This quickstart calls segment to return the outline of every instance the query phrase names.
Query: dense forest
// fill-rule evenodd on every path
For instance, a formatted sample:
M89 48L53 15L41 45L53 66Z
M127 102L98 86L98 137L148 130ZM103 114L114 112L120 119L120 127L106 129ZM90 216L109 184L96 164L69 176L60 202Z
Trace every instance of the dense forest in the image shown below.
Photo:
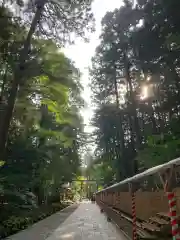
M83 87L81 83L81 74L72 61L61 51L66 44L73 44L75 38L83 38L86 42L88 33L94 31L94 19L91 9L91 0L0 0L0 144L0 239L16 232L64 207L60 200L63 184L69 182L76 178L81 180L87 177L91 179L97 179L97 185L102 187L124 179L142 171L147 168L163 163L180 156L180 16L178 11L180 7L180 0L124 0L122 7L106 14L102 20L102 28L99 45L96 49L89 72L90 76L92 95L92 102L96 109L91 123L94 130L90 136L85 133L83 121L80 111L84 104L81 94ZM82 156L86 154L92 142L95 147L90 164L87 169L86 176L81 176L82 162ZM75 183L72 192L85 194L87 186Z
M83 120L79 112L84 103L81 94L82 88L80 79L81 74L72 61L65 56L61 50L65 43L72 43L74 35L86 39L85 32L93 30L93 18L90 7L91 1L53 1L49 0L35 1L15 1L0 1L0 75L0 174L0 239L21 229L61 208L58 204L54 209L51 203L59 202L62 183L70 182L78 176L81 163L81 152L85 139L83 127Z
M96 107L96 111L92 123L95 129L93 135L96 145L95 155L93 158L94 162L89 169L90 174L98 179L103 179L104 184L110 184L116 182L140 172L147 168L163 163L180 156L180 77L179 65L180 63L180 17L178 10L180 7L180 1L176 0L138 0L136 1L124 0L124 5L120 8L106 14L102 21L102 33L100 37L100 43L92 60L91 75L91 86L93 94L93 101Z

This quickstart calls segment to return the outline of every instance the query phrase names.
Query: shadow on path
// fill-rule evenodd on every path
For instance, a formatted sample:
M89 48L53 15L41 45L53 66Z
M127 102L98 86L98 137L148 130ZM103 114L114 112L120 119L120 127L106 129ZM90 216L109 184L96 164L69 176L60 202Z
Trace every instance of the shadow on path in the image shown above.
M58 228L58 226L62 224L74 211L78 208L79 204L75 204L73 205L68 207L40 221L34 224L28 228L18 233L7 238L5 239L8 240L44 240L49 236L51 235L54 230Z

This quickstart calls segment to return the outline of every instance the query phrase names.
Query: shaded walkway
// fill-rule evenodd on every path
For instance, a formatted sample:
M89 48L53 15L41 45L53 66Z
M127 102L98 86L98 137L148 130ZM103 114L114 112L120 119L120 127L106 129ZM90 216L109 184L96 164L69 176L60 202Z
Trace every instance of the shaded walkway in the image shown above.
M55 214L40 222L35 224L30 228L19 233L7 239L14 240L45 240L43 239L50 240L117 240L115 239L122 240L126 240L123 234L113 225L107 221L105 215L101 214L99 209L96 205L89 202L84 202L78 206L72 206L60 212Z

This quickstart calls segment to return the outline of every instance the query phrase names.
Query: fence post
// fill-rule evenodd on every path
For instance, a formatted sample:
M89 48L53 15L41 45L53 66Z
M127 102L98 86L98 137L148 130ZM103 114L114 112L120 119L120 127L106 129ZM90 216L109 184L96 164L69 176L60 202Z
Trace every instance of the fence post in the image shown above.
M169 207L169 213L171 221L171 225L172 231L173 240L180 240L179 229L178 222L177 213L176 204L176 200L174 192L167 192L168 201Z
M116 207L116 192L114 190L113 195L113 207Z
M136 207L135 196L135 192L133 188L132 183L129 183L129 189L131 194L132 206L132 226L133 224L132 228L133 226L132 233L132 240L136 240L137 238L137 232L136 217Z
M168 169L162 174L160 174L160 178L164 188L164 190L166 194L168 199L169 211L169 215L171 224L172 234L173 240L180 240L180 236L178 223L177 210L176 198L174 193L172 189L172 182L174 170L174 167L170 168L172 169Z

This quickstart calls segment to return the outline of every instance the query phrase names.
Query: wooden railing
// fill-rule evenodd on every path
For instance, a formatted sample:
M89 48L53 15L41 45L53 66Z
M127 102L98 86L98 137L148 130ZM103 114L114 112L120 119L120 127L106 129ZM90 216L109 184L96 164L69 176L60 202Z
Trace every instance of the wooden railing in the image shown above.
M133 232L132 237L135 240L137 236L137 230L136 232L137 222L136 218L140 221L148 221L148 219L153 217L160 213L164 213L165 216L169 211L170 215L170 223L171 223L173 239L180 239L179 231L178 226L178 215L180 215L180 189L177 177L179 173L180 157L167 163L147 170L144 172L127 179L123 181L106 188L96 193L96 200L97 204L99 204L101 208L107 209L108 207L119 210L119 212L125 213L131 217L132 221Z

